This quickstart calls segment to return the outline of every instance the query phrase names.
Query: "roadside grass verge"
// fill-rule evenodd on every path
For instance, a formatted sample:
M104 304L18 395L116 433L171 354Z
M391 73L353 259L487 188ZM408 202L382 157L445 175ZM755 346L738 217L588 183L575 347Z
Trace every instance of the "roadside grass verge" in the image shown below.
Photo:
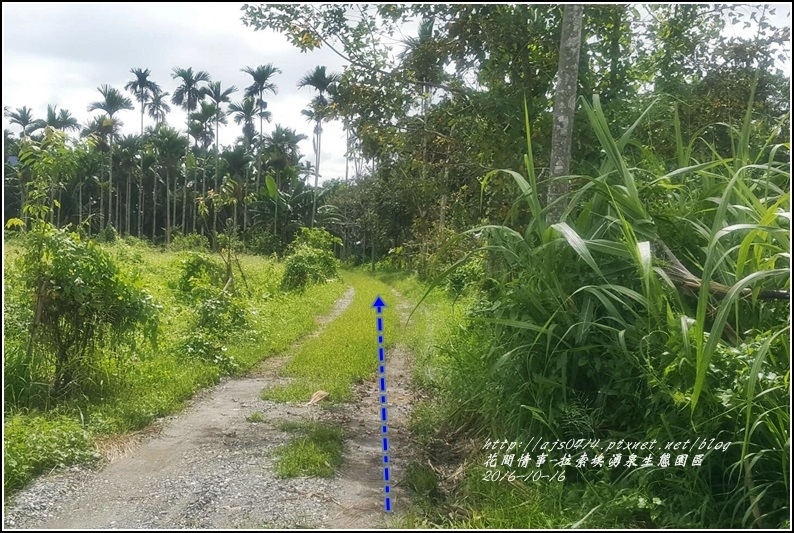
M395 308L397 302L387 285L363 273L346 270L342 275L345 283L353 286L356 292L352 303L337 319L327 325L320 336L309 339L299 346L284 370L284 375L295 378L293 382L287 385L265 389L262 394L263 399L285 402L308 401L314 392L323 390L329 393L328 401L345 402L351 399L350 385L374 376L378 369L377 345L376 312L371 306L378 293L383 297L387 305L383 312L385 347L393 345L401 334Z
M92 445L90 433L81 426L79 421L71 417L54 415L50 417L17 415L6 416L4 427L4 483L6 490L24 485L32 478L60 465L94 462L100 455Z
M115 436L144 428L158 417L178 412L195 393L218 382L222 376L230 372L212 361L190 356L182 350L183 340L191 331L195 309L174 293L173 282L180 274L180 254L158 251L141 243L120 241L112 245L104 245L123 269L135 269L140 275L140 283L161 307L159 337L156 345L140 343L136 350L118 351L96 362L86 383L74 398L55 402L43 394L28 394L28 400L15 402L8 394L12 378L27 384L28 391L48 390L42 378L48 368L22 367L24 371L12 376L20 366L14 367L15 362L24 361L25 337L4 336L5 401L4 406L4 486L7 491L21 488L36 476L55 467L88 462L99 457L93 439ZM230 373L242 375L264 358L285 350L296 340L316 327L314 315L327 313L346 287L340 282L311 286L304 293L283 294L278 291L283 266L268 259L255 256L240 256L246 282L235 267L235 287L247 320L245 330L224 337L224 353L237 363ZM9 265L18 250L4 256L6 294L19 292Z
M117 376L108 376L113 388L108 387L107 394L84 405L75 405L86 413L88 428L99 434L114 434L140 429L156 418L178 411L196 392L219 381L223 371L211 362L187 356L180 349L179 340L187 333L189 306L177 300L164 281L177 275L174 254L151 251L145 254L143 278L145 286L150 288L163 307L163 338L159 351L140 355L139 360ZM240 258L251 291L246 300L248 311L248 329L226 341L226 354L238 364L232 374L242 375L267 357L285 350L296 340L316 326L314 316L328 311L345 288L338 282L312 287L303 294L284 294L277 291L282 268L263 258L249 256ZM238 291L246 292L238 272L236 279Z
M415 274L407 274L403 272L376 272L375 277L397 291L410 306L406 311L400 323L402 340L414 355L412 387L428 392L436 391L445 378L440 371L439 358L445 357L440 348L450 343L455 333L462 329L466 314L475 296L471 293L453 294L439 286L425 296L428 286L417 278Z
M341 428L322 423L304 421L298 422L285 421L278 426L284 431L295 432L302 434L289 443L275 450L277 458L276 465L276 474L281 477L296 477L303 476L332 477L336 469L342 462L342 453L344 438L344 433Z
M424 297L428 286L414 276L399 272L378 272L376 277L401 293L412 306L407 312L412 314L407 324L401 323L403 333L402 340L414 354L413 387L420 399L414 403L409 424L413 440L418 444L416 456L406 467L404 482L412 494L412 507L396 524L405 529L445 528L450 529L480 529L515 528L538 529L578 527L619 527L623 524L641 524L659 510L650 497L643 499L636 493L627 493L602 483L588 487L544 479L534 482L520 479L491 481L495 469L486 467L487 453L472 445L464 446L465 437L458 435L461 421L455 414L462 404L449 400L464 397L463 391L478 381L470 375L464 379L461 372L452 371L462 363L459 355L462 350L477 352L476 337L461 334L467 330L468 311L478 298L477 291L451 292L440 287L429 293L419 305L414 304ZM595 494L616 500L607 506L595 498ZM580 524L573 524L572 516L585 517ZM500 467L506 473L512 469Z

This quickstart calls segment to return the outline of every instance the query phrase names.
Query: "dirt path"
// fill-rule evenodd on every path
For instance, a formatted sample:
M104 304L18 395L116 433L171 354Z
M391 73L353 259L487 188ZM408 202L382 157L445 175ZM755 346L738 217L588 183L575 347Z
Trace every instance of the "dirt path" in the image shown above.
M339 510L330 510L330 519L321 527L338 529L367 528L381 528L390 526L407 508L407 497L402 481L410 450L408 424L412 396L410 388L411 369L413 362L410 352L401 343L385 351L386 369L385 375L388 413L388 432L390 449L391 501L393 512L389 514L384 513L384 491L379 394L379 383L374 379L354 387L355 402L344 405L341 420L346 424L348 437L345 449L345 463L338 473L337 477L343 488L335 502ZM397 312L402 325L411 306L398 303L389 312ZM395 298L387 299L387 303L398 302L403 298L394 290Z
M298 528L384 527L392 517L383 512L383 486L376 381L356 385L355 403L332 406L276 403L260 399L263 388L287 382L277 374L289 358L279 357L266 360L249 378L227 380L197 396L183 413L163 420L159 433L128 449L96 473L78 468L41 478L17 495L3 518L6 528L260 528L265 527ZM278 422L282 420L321 420L345 426L348 438L342 467L332 479L311 478L280 479L275 476L273 451L294 437L279 429ZM406 423L409 400L410 355L399 346L387 353L387 382L394 477L393 509L405 508L400 487L402 456L408 447ZM319 319L321 335L323 326L341 314L354 298L351 287L327 317ZM265 420L255 424L245 419L254 412L263 413Z

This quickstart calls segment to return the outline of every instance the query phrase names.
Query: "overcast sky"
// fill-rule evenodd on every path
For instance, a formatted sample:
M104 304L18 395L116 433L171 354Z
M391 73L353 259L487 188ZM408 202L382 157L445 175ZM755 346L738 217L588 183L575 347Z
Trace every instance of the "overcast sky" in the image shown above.
M87 112L88 104L102 99L97 89L103 83L121 90L132 79L131 68L150 68L152 80L172 94L179 83L170 77L173 66L206 71L225 88L235 84L239 91L230 96L233 102L242 100L244 88L251 84L251 77L240 70L244 67L272 63L284 72L271 78L278 86L278 95L265 94L273 119L266 132L278 124L293 128L308 137L300 145L302 153L313 162L312 127L300 113L315 95L312 88L297 89L298 80L317 65L326 65L329 71L341 72L343 61L327 48L302 54L283 37L268 31L255 31L241 23L241 3L193 3L77 4L9 3L2 4L3 26L2 101L12 109L27 106L33 109L35 118L45 118L48 103L67 109L83 124L101 111ZM340 122L330 122L323 127L321 174L325 179L345 177L344 134ZM133 100L135 111L122 111L118 116L125 123L121 133L140 133L140 107L132 95L124 91ZM229 125L220 129L220 144L232 144L242 131L229 116ZM183 132L186 118L182 109L172 104L168 123ZM154 122L146 115L145 127Z

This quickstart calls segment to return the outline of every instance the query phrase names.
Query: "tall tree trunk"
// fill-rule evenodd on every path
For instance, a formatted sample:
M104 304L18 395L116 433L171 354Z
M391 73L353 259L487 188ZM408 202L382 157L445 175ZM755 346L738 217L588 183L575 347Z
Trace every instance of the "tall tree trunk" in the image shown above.
M127 178L126 198L125 205L125 227L126 235L131 235L131 204L132 182L132 169L130 169L130 173Z
M102 230L104 226L104 192L102 188L103 183L100 176L100 181L99 186L100 184L99 195L99 221L98 230Z
M214 251L218 250L218 243L217 220L218 216L217 202L213 201L211 204L213 218L212 223L212 230L211 234L212 240L212 250Z
M316 154L315 177L313 196L313 205L311 223L311 227L313 228L315 224L316 212L317 190L318 187L319 171L321 156L321 137L322 131L321 126L322 120L318 120L316 127Z
M191 202L192 226L192 233L196 234L196 221L197 211L196 207L197 187L197 182L196 169L194 166L193 173L193 186Z
M108 215L107 222L112 225L113 222L113 204L112 200L113 186L113 137L111 134L110 139L109 164L108 196Z
M115 200L116 204L116 208L115 225L116 228L119 233L121 232L120 213L121 195L121 175L119 178L119 184L116 190Z
M446 194L441 195L440 210L440 215L439 226L443 229L445 225L445 215L447 198Z
M152 219L152 243L154 244L156 236L156 229L157 207L157 185L158 177L156 173L154 173L153 180L153 193L152 200L153 198Z
M261 186L261 165L263 142L263 119L261 106L263 91L260 91L259 95L260 115L260 127L257 152L257 167L256 188L255 190L258 197Z
M371 233L371 270L374 274L375 270L375 235L373 230Z
M570 181L554 178L569 175L578 76L579 54L581 44L583 5L577 4L567 4L564 8L558 65L557 82L553 115L552 147L550 161L550 178L547 191L547 205L551 205L555 200L560 199L554 206L550 207L547 213L547 224L559 223L566 207L564 198L570 190Z
M138 190L138 205L139 205L137 217L137 237L143 239L143 223L145 211L145 200L143 184L143 175L141 175L141 179L139 183Z
M206 157L202 166L202 196L205 197L207 192L206 185ZM201 226L201 234L204 235L206 223Z
M218 137L219 129L219 122L216 118L215 146L215 192L217 193L219 190L219 141Z
M247 230L248 220L248 203L247 198L248 194L249 180L250 179L249 172L250 165L246 165L246 172L245 181L243 189L243 231Z
M277 184L275 197L274 199L275 203L274 226L274 236L278 237L277 230L278 209L280 188L280 177L281 171L279 170L276 174L276 180L277 178L276 186Z
M80 183L79 187L78 200L78 226L82 229L83 215L83 183Z
M218 137L219 129L219 122L216 118L215 150L215 190L216 195L219 191L220 186L219 179L219 141ZM214 240L217 240L217 210L214 210L213 225L213 230Z
M165 240L166 245L170 245L170 231L171 227L170 208L170 169L166 168L166 178L165 182L166 194L165 204L166 212Z
M186 221L187 195L187 174L183 183L182 208L182 213L181 230L183 237L186 233L186 228L187 230Z
M174 177L174 181L172 197L173 198L172 205L173 208L172 213L172 224L175 228L177 225L177 198L179 170L177 169Z
M620 41L622 33L623 20L623 16L628 6L619 6L617 5L613 7L612 16L612 30L610 38L610 49L609 53L611 58L609 73L609 90L603 101L605 103L615 98L618 94L618 87L620 71Z

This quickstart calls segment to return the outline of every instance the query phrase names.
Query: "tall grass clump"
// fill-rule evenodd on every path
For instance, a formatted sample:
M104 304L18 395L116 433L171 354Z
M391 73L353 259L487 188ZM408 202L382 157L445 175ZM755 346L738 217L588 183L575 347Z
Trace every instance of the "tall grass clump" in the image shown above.
M660 467L658 448L653 463L642 468L577 470L566 483L588 485L587 494L599 493L602 501L582 511L582 525L607 521L618 508L603 499L604 491L623 503L624 519L652 527L784 527L789 511L789 376L790 181L789 144L772 144L787 118L759 137L750 102L742 125L723 125L732 139L733 153L722 154L701 136L686 142L678 135L678 166L662 174L627 164L623 154L644 114L617 139L612 135L598 98L581 103L605 156L594 175L554 178L575 180L581 185L559 201L567 206L561 221L549 225L539 196L527 118L527 149L523 173L507 170L490 172L482 181L483 196L491 180L507 175L521 190L513 209L525 215L526 225L485 225L465 232L482 237L484 244L448 269L448 273L475 256L486 257L487 295L458 336L441 352L449 363L450 420L476 437L525 439L542 434L551 440L572 438L674 442L703 438L730 443L725 451L705 450L702 466ZM631 513L624 514L626 502L653 501L662 511L649 516L647 507L631 504ZM643 498L616 498L627 491Z

